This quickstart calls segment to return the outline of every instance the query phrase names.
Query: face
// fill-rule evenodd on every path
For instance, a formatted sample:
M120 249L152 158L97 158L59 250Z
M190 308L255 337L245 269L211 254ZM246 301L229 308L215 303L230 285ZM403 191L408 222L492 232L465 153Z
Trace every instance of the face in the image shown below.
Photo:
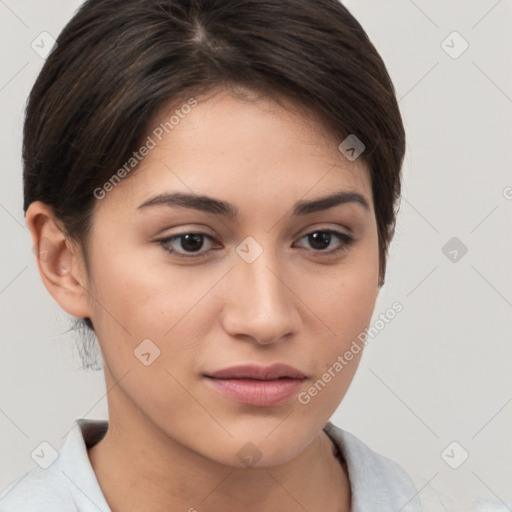
M111 188L97 204L88 247L90 266L88 281L91 316L104 356L108 389L119 381L108 397L111 420L150 425L169 439L204 457L232 466L242 466L243 450L254 450L261 466L273 466L292 459L317 437L347 391L362 353L352 343L369 324L378 292L378 238L368 170L360 158L350 162L338 149L339 142L313 116L280 107L266 98L247 103L222 91L199 100L192 109L184 108L178 122L161 140L149 129L155 143L134 173ZM171 113L164 108L154 127L169 120ZM318 203L318 199L338 194L338 201ZM351 350L351 361L343 356Z

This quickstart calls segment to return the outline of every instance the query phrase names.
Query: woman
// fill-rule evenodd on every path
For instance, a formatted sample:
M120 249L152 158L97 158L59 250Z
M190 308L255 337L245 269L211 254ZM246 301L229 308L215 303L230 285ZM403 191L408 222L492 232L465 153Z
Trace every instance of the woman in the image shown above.
M33 88L27 108L23 145L25 210L43 283L63 310L82 321L98 340L104 364L109 410L109 422L79 419L58 454L40 453L45 462L8 486L0 503L1 511L60 510L162 511L173 510L247 511L302 510L347 511L420 511L416 489L403 469L328 421L348 390L364 348L366 332L385 273L387 251L393 232L405 144L404 130L391 81L381 59L360 25L337 0L94 0L86 1L60 35Z

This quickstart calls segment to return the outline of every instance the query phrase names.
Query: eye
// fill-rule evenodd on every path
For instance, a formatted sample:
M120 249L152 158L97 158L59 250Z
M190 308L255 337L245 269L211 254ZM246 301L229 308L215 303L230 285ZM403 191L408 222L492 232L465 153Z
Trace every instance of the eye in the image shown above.
M347 250L351 244L353 244L355 240L349 234L333 230L328 229L324 230L317 230L304 235L300 240L306 239L311 246L314 252L329 254L337 253L342 250ZM338 244L332 248L331 242L338 240Z
M211 247L213 244L213 238L205 233L188 232L157 240L158 243L167 251L182 257L201 257L209 251L207 250L200 252L203 248L205 244L205 240L209 241L206 245Z
M156 240L162 247L166 251L179 257L189 258L199 258L206 255L211 250L222 248L221 244L215 244L215 240L209 235L205 233L195 232L187 232ZM310 245L313 252L320 254L330 255L349 248L349 246L355 242L353 238L345 233L328 229L323 230L317 230L302 236L299 240L306 239ZM332 243L337 241L338 243L332 247Z

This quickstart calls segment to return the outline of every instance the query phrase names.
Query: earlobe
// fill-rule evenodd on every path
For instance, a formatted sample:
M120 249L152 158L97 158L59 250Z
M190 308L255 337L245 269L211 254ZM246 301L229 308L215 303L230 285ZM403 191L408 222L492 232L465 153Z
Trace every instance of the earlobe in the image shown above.
M84 267L80 252L66 236L63 228L59 226L51 208L38 200L30 204L25 215L27 224L31 234L33 249L42 281L49 292L59 305L69 314L79 318L90 317L91 313L86 286Z

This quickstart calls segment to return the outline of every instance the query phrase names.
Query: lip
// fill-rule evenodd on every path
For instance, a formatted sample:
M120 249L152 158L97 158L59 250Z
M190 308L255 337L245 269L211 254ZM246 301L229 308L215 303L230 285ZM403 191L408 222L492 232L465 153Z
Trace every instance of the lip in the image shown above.
M265 367L253 365L236 366L220 370L204 375L206 384L221 394L242 404L260 407L269 407L281 405L286 402L299 391L307 377L297 369L285 364L278 363L273 365Z
M269 366L247 365L240 365L231 367L206 374L208 377L220 379L245 379L268 380L274 380L285 377L297 379L304 379L305 375L297 369L288 365L280 363L277 363Z

